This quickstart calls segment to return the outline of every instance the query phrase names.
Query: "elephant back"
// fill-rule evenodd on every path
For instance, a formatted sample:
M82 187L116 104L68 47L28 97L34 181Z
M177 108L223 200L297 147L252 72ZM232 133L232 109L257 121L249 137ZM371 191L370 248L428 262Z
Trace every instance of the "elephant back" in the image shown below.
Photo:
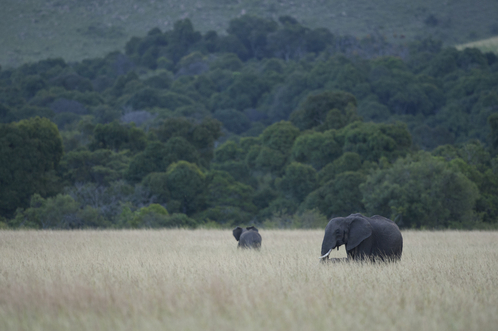
M261 246L262 239L260 234L256 231L252 230L246 230L241 234L239 242L239 247L246 248L260 248Z
M401 258L403 243L402 235L396 223L391 220L381 216L376 215L369 218L369 220L375 234L373 246L377 248L372 253L377 256L397 259Z

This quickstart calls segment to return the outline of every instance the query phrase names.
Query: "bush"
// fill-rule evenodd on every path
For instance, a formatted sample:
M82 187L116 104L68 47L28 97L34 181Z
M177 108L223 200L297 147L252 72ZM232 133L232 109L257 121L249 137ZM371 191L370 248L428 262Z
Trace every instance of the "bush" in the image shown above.
M459 168L452 166L448 163L425 152L421 152L413 157L407 157L403 159L398 159L391 168L378 170L369 176L364 184L360 186L367 213L382 215L390 218L403 227L412 228L445 228L467 223L471 220L478 220L473 210L480 193L475 184L462 174Z
M79 204L70 195L59 194L52 198L44 199L38 194L34 194L31 199L30 207L25 210L18 210L15 217L11 222L11 226L18 228L53 229L72 229L87 228L106 227L109 225L99 213L97 209L87 206L82 209Z

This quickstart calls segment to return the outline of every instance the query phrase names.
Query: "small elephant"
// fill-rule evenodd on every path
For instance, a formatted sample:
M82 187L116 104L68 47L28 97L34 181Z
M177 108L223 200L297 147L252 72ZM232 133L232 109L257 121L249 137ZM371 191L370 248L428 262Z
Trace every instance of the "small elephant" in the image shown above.
M347 217L339 217L331 219L326 227L321 252L321 261L325 262L330 253L333 249L345 244L348 258L350 260L360 260L369 259L373 261L379 260L384 261L396 261L400 259L402 254L403 241L401 233L398 227L393 221L381 216L366 217L360 214L353 214Z
M244 229L240 227L236 227L233 231L233 235L238 242L238 248L247 248L260 249L262 240L261 236L258 232L258 229L253 226Z

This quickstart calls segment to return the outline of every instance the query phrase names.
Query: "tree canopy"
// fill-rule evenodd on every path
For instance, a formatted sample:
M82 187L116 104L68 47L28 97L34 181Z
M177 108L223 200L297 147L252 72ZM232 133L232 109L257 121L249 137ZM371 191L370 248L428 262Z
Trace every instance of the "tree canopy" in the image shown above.
M356 212L386 215L405 228L497 228L498 220L498 56L475 49L458 50L431 39L408 41L403 45L394 45L377 35L361 38L336 35L324 28L310 29L288 15L274 19L245 15L232 19L225 34L196 31L189 18L177 21L170 30L151 29L145 36L130 38L124 51L78 62L49 59L12 68L0 68L0 223L13 228L145 228L281 224L313 224L294 220L298 217L324 219Z

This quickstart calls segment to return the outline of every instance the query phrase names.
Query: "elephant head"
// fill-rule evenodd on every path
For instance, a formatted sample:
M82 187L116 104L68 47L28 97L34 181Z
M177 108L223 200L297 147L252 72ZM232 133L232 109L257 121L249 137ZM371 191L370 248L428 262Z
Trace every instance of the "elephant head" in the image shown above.
M262 240L260 233L259 235L258 229L253 226L244 229L240 227L236 227L233 231L233 235L238 242L238 248L251 248L260 249Z
M372 235L372 227L369 221L359 214L355 214L348 217L337 217L330 220L326 228L321 250L321 256L320 258L322 261L329 256L330 252L335 248L339 249L339 246L346 245L346 251L349 252L358 246L366 239Z

